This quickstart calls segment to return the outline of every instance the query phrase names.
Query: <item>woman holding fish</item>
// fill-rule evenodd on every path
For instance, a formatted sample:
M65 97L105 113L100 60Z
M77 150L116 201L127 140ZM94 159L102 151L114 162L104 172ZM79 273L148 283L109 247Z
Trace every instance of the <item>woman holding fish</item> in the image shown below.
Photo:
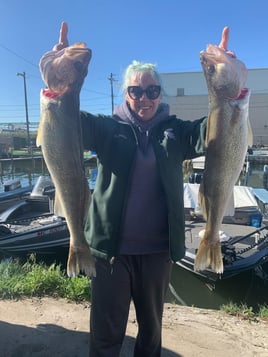
M70 237L70 251L76 252L69 255L68 270L69 275L76 275L81 269L92 275L92 287L90 326L90 356L118 357L125 334L131 299L135 305L138 327L134 356L139 357L146 356L155 357L161 355L161 327L164 301L168 286L172 263L184 257L184 218L182 162L203 154L207 119L203 118L193 121L183 121L170 114L168 104L161 103L162 95L161 79L154 64L133 61L126 70L123 83L125 94L125 101L115 109L113 116L94 115L84 112L80 112L83 148L97 152L98 160L98 176L89 207L86 211L85 236L95 260L95 273L92 259L83 257L84 238ZM41 59L40 67L44 81L48 88L41 93L42 113L50 110L49 123L53 122L52 101L57 107L57 113L67 114L65 97L75 104L70 107L79 113L79 94L85 75L91 53L84 45L81 57L81 44L74 45L68 57L67 23L62 23L59 44ZM225 51L227 47L228 29L224 29L220 48ZM45 141L40 138L41 147L46 147ZM53 165L48 164L49 171L53 172ZM57 174L52 174L53 180L57 180ZM46 123L46 115L42 116L42 121ZM65 135L61 129L58 135ZM53 123L53 131L58 124ZM67 173L66 180L70 179ZM46 127L42 124L41 129ZM80 210L82 216L84 211Z

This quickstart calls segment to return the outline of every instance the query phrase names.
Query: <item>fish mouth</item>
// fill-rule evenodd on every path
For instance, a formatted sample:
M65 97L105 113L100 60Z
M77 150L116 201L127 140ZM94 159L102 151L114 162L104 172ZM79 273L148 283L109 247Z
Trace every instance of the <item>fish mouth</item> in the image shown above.
M225 98L227 100L241 100L247 97L249 91L250 90L244 87L246 82L247 73L245 65L235 57L228 53L220 49L216 46L209 45L207 51L200 51L200 60L206 80L210 89L221 96L221 98Z
M47 86L51 91L63 93L72 90L79 92L85 77L87 74L87 70L91 57L91 50L87 48L84 43L79 43L72 46L66 47L59 51L49 51L42 57L39 64L42 77Z
M218 58L216 57L214 53L209 53L205 51L201 51L200 54L200 61L203 67L204 66L216 66L219 62Z
M220 63L230 63L235 57L234 53L231 51L226 51L222 49L217 46L211 44L207 44L206 50L201 51L200 54L200 61L206 65L216 65Z
M48 57L59 58L64 56L68 58L73 58L71 57L80 58L85 62L89 62L90 58L91 60L92 53L91 49L87 48L85 44L86 43L77 43L77 44L64 48L58 51L50 51L46 53L44 57Z

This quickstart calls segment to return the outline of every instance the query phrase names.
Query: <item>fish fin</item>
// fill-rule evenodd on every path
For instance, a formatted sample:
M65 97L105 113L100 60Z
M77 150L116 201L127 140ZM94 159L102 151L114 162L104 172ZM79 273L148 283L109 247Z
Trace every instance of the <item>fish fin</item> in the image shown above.
M64 213L63 212L63 208L60 200L58 195L57 194L57 190L55 193L54 210L54 214L61 217L65 217Z
M251 124L249 118L248 119L248 146L251 147L253 146L253 134Z
M91 200L91 194L87 180L85 178L85 192L84 190L85 194L85 204L84 202L85 206L84 211L85 215L84 216L83 225L85 226L88 216L88 211Z
M210 136L211 125L211 121L213 121L211 114L209 113L207 122L206 133L205 142L205 146L207 149L210 140L211 134Z
M207 213L208 201L204 194L204 184L202 180L199 187L198 197L199 207L200 205L201 209L204 219L207 220Z
M80 272L84 273L89 277L96 277L95 263L88 244L84 238L84 241L80 247L79 248L74 246L70 245L67 266L67 275L70 277L74 277L78 276ZM71 238L70 241L72 241Z
M42 145L42 124L43 122L42 117L41 115L40 122L38 128L36 140L36 146L38 147Z
M226 206L224 214L224 216L234 216L235 212L235 206L234 197L234 193L233 190L230 196L226 202Z
M205 268L210 268L218 274L224 273L223 272L224 268L223 267L223 262L222 258L221 245L219 241L215 243L213 241L213 244L209 244L208 241L206 231L205 234L203 238L200 243L197 254L196 255L194 266L194 270L197 271L201 271L207 269Z

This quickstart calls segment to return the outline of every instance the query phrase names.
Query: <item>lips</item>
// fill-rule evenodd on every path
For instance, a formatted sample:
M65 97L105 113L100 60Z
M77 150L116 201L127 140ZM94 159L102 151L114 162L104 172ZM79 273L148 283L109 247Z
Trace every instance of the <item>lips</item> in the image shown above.
M140 106L140 110L147 110L151 109L151 106Z

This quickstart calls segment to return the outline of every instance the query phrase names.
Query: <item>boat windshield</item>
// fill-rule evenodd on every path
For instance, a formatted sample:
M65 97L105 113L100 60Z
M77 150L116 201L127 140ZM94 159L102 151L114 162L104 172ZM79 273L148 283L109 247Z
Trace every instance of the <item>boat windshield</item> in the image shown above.
M46 188L50 188L54 187L52 180L50 176L40 176L37 180L37 181L30 195L31 196L43 196Z

